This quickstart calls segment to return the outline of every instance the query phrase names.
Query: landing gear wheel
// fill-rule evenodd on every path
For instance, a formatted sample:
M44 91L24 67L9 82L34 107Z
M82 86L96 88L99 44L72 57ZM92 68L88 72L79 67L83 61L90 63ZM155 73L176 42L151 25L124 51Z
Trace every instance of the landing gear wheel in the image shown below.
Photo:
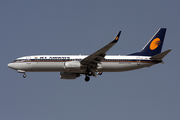
M87 83L90 79L90 77L88 76L87 77L86 75L85 80Z
M87 75L90 76L94 73L90 70L86 70Z
M23 77L26 78L26 75L24 73Z

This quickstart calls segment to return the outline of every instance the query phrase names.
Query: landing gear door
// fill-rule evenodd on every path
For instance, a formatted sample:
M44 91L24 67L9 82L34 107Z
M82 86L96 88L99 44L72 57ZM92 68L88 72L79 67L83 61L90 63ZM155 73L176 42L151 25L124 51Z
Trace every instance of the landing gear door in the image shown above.
M26 60L27 64L31 64L31 57L26 57Z

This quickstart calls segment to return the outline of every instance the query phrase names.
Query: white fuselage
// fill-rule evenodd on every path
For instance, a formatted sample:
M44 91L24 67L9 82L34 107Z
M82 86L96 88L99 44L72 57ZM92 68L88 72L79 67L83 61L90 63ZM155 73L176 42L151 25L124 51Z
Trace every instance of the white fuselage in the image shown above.
M43 55L27 56L19 58L18 58L14 61L13 62L8 64L8 68L9 67L15 70L20 73L24 73L23 77L25 78L26 76L25 72L60 72L60 78L63 79L75 79L81 75L81 74L85 75L85 80L87 83L90 79L90 75L96 77L96 75L101 75L103 71L104 72L117 72L126 71L143 68L144 67L149 67L155 64L163 62L162 61L163 57L164 57L172 50L170 49L165 51L161 53L162 45L163 45L164 37L166 32L166 28L160 28L155 34L148 42L143 48L141 51L130 54L125 56L117 55L106 55L106 52L113 46L118 42L121 32L122 31L119 31L115 38L112 41L93 53L89 55Z
M11 63L8 64L9 67L18 71L19 72L23 71L30 72L66 72L85 73L83 72L87 69L86 68L73 66L68 68L66 67L66 63L71 63L69 62L76 63L80 63L81 60L87 57L86 55L38 55L36 56L28 56L22 57L17 59ZM111 55L107 55L104 60L97 64L99 66L98 67L94 69L95 68L90 69L94 72L118 72L132 70L151 66L151 65L159 63L160 62L152 61L151 61L149 56L123 56L119 55L117 56Z

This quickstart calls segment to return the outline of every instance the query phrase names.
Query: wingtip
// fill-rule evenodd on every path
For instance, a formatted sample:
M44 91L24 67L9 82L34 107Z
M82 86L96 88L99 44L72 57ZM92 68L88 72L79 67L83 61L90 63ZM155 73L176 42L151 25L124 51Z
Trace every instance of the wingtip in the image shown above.
M121 33L121 31L119 31L116 37L118 37L118 39Z
M111 43L116 43L119 39L119 37L121 33L121 31L119 31L115 38Z

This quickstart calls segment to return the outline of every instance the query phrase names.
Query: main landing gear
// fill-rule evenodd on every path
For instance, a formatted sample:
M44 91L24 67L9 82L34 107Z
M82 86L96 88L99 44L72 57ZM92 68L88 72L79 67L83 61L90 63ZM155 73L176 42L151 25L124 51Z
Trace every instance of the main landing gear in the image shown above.
M87 82L89 82L90 78L90 77L86 75L85 80Z
M87 82L89 82L90 78L89 76L92 76L93 72L91 70L87 69L86 72L85 77L86 75L85 80Z

